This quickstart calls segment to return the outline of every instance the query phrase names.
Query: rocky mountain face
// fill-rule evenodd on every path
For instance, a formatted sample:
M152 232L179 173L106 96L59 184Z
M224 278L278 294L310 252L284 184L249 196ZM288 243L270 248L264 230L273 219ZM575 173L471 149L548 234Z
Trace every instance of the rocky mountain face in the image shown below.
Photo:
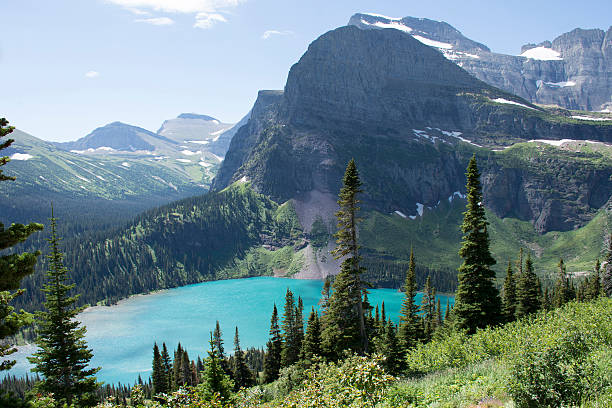
M599 29L584 30L579 28L561 35L552 41L545 41L538 44L528 44L522 47L520 56L516 56L493 53L488 47L468 39L447 23L411 17L397 18L367 14L356 14L349 19L349 24L366 30L392 28L410 35L427 45L437 49L446 57L482 81L521 97L533 103L557 105L564 108L593 111L612 110L612 26L606 31Z
M486 84L451 62L438 51L400 30L364 30L349 26L328 32L312 43L299 62L291 68L284 92L261 91L248 124L238 129L212 188L218 191L237 180L250 181L256 190L282 202L290 199L305 200L313 191L331 195L337 194L346 163L352 158L356 159L364 185L364 207L387 213L399 212L415 216L423 206L433 207L464 189L464 172L469 156L477 154L483 174L485 204L499 216L529 220L539 232L577 228L587 222L612 194L612 166L608 157L596 152L577 162L576 156L541 143L523 143L535 139L557 139L553 144L562 145L561 139L594 140L597 147L612 144L612 124L603 113L587 121L574 118L568 111L539 108L520 98ZM446 31L471 51L486 50L484 46L459 37L460 33L448 26ZM522 148L506 148L521 141Z
M173 140L181 144L206 150L219 156L223 157L229 147L229 142L236 130L234 124L223 123L216 119L207 115L201 115L190 113L182 113L177 118L164 121L157 133L159 135Z

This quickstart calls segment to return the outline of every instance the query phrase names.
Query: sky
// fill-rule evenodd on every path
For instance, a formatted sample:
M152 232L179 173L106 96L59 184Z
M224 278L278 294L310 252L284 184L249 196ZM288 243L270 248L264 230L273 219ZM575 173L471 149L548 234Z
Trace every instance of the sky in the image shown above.
M612 23L612 0L591 0L581 3L562 1L439 0L435 1L287 0L0 0L0 117L6 117L12 125L41 139L59 141L75 140L110 122L119 121L157 131L164 120L173 118L184 112L207 114L227 123L237 122L250 110L260 89L283 89L290 66L297 62L312 41L329 30L345 25L355 12L370 12L394 17L413 16L448 22L470 39L483 43L496 52L518 55L523 44L550 40L577 27L607 29Z

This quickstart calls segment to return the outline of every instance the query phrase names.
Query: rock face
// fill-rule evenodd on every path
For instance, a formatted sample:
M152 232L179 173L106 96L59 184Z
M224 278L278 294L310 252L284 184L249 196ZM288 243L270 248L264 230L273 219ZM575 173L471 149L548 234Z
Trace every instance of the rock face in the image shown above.
M157 134L188 146L211 152L220 156L224 156L229 146L229 142L235 131L234 124L223 123L216 119L210 116L190 113L182 113L177 118L164 121Z
M557 105L564 108L594 111L605 110L612 110L612 26L606 32L599 29L584 30L578 28L568 33L563 34L552 41L545 41L539 44L529 44L522 47L520 56L515 56L493 53L485 46L468 39L447 23L409 17L398 19L375 15L363 14L356 14L349 19L349 24L363 29L374 29L393 28L402 31L439 50L449 59L484 82L519 96L533 103Z
M536 139L589 139L612 143L612 121L581 123L556 112L536 107L522 99L495 88L473 77L435 50L400 30L362 30L349 25L326 33L310 45L309 49L291 69L284 92L261 91L248 124L238 129L212 188L218 191L234 181L247 180L259 191L280 202L294 198L299 199L313 191L337 195L346 163L355 157L364 185L364 207L389 213L398 210L407 215L417 214L417 203L432 207L465 188L465 166L472 154L477 153L485 185L485 204L498 214L531 221L540 232L572 229L589 220L597 209L612 195L612 164L597 166L584 162L577 164L553 148L530 143L525 149L489 150L521 141ZM449 25L448 33L473 50L485 47L460 37Z

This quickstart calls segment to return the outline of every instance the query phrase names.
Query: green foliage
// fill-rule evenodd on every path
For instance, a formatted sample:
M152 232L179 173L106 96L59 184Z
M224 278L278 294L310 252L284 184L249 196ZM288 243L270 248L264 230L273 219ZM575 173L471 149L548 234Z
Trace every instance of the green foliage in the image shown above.
M236 327L234 341L234 353L232 363L232 376L234 383L234 390L237 391L243 387L249 387L254 385L254 378L244 359L244 354L240 346L238 327Z
M359 245L357 239L357 226L359 219L357 214L359 210L357 196L361 191L361 183L354 160L350 160L347 166L343 180L343 186L340 191L338 202L340 209L335 213L338 220L338 230L335 235L337 245L333 252L336 259L343 258L340 271L333 283L333 291L326 306L326 313L323 317L322 346L326 355L335 361L346 350L368 353L368 339L366 334L362 299L364 288L360 276L363 270L360 264Z
M285 300L284 312L281 327L283 332L282 336L281 367L286 367L298 362L301 346L301 342L300 331L298 325L303 325L303 322L298 320L296 312L296 306L293 294L289 288L287 290Z
M495 272L489 267L495 264L489 249L489 239L480 182L480 176L474 155L470 161L466 173L467 207L461 228L464 234L462 246L459 253L463 259L463 263L459 269L459 285L457 290L453 312L454 321L458 328L465 329L472 334L477 329L499 322L501 313L501 303L498 291L494 286Z
M88 349L84 338L86 330L75 318L82 309L74 306L78 296L69 296L69 292L74 288L75 284L69 284L68 270L63 265L63 255L59 248L59 239L56 234L56 220L53 216L52 209L51 224L51 234L48 240L51 252L48 256L50 263L50 268L47 272L47 283L43 288L46 298L45 307L46 311L36 312L39 336L36 342L40 349L27 359L35 366L32 371L39 373L43 376L42 380L36 384L35 389L44 393L52 393L57 401L69 405L73 403L83 407L95 405L97 398L95 394L99 386L94 375L100 368L88 368L90 360L93 355L92 350Z
M327 246L328 242L329 242L330 234L327 226L320 215L318 215L313 222L309 236L310 240L312 246L316 248L321 248Z
M516 307L515 314L516 318L520 318L536 312L541 309L541 298L542 294L541 285L533 269L533 264L531 260L531 254L528 254L525 264L525 269L518 277L518 281L516 287Z
M31 315L22 311L18 313L10 303L23 294L24 290L18 290L23 278L33 273L39 252L35 252L15 253L0 256L0 358L8 356L16 351L9 342L5 341L7 337L15 335L23 326L32 322ZM4 251L24 241L33 233L42 230L43 225L35 223L31 223L27 225L13 224L5 231L4 224L0 221L0 251ZM14 128L8 126L8 121L4 118L0 118L0 138L4 137L12 132ZM1 167L11 161L7 156L0 156L0 181L12 180L16 178L4 175ZM0 364L0 372L10 369L16 361L4 359ZM0 151L10 146L14 140L0 141Z
M196 388L196 393L207 401L215 400L217 398L223 401L229 401L234 384L230 378L223 370L221 364L220 353L214 341L212 333L209 343L211 348L208 352L208 356L205 361L205 367L201 377L202 382Z
M418 314L418 308L414 300L417 292L416 279L416 266L414 258L414 252L411 250L409 266L406 276L404 286L404 298L400 312L399 332L398 335L400 343L404 350L410 349L416 346L421 337L421 323ZM430 281L429 275L427 280Z
M516 306L516 283L511 263L509 260L503 287L502 298L502 308L503 316L506 322L510 322L515 320Z
M278 312L275 304L274 306L271 318L270 332L269 330L270 337L267 343L264 364L263 379L264 383L272 382L278 378L281 366L282 337L278 321Z

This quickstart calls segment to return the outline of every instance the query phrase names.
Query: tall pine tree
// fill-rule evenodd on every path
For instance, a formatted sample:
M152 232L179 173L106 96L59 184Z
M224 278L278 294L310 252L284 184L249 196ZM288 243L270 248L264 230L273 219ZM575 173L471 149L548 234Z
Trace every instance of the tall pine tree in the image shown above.
M291 365L298 361L300 350L300 336L298 328L296 312L297 311L293 294L291 290L287 288L283 318L281 325L283 332L282 336L283 338L281 356L281 367L286 367Z
M37 390L44 393L53 393L55 400L61 404L65 403L69 406L73 403L80 407L94 406L97 401L96 392L99 386L94 375L100 368L88 368L89 362L93 355L84 338L86 330L76 319L77 314L84 309L74 307L79 295L69 296L69 292L75 285L69 283L68 271L63 262L63 255L59 248L60 239L56 232L56 219L53 215L52 208L51 225L51 236L48 240L51 251L49 257L49 269L46 273L47 281L42 290L46 296L45 307L46 311L37 312L38 336L36 342L40 349L28 360L36 366L31 370L38 373L44 378L35 386Z
M31 315L22 311L18 313L14 311L14 307L10 305L11 301L22 294L25 290L19 289L20 283L24 277L33 273L37 258L40 252L33 253L15 253L0 256L0 360L18 350L10 344L5 339L16 334L22 326L32 322ZM13 224L6 230L0 221L0 251L6 250L24 241L32 234L43 229L43 224L31 223L26 226L19 224ZM15 129L8 125L8 121L4 118L0 118L0 139L11 133ZM9 156L0 156L0 181L14 180L14 178L4 175L1 167L10 161ZM15 360L6 360L0 363L0 371L7 370L15 364ZM4 141L0 140L0 150L7 148L13 143L13 138Z
M509 261L507 266L506 277L504 281L503 287L502 302L502 309L503 315L505 322L510 322L515 320L516 308L517 304L516 293L517 290L515 277L513 271L511 262ZM519 277L520 280L520 274Z
M307 327L303 343L302 342L301 359L307 366L311 363L314 356L319 356L321 353L321 330L319 318L317 313L313 307L309 316Z
M558 264L558 275L557 279L555 283L552 302L552 306L555 308L561 307L568 302L573 299L572 293L572 289L569 278L567 275L565 265L563 259L561 258Z
M417 292L416 277L416 268L413 250L411 247L409 266L406 276L404 286L404 298L400 312L400 317L398 338L402 348L406 351L416 346L421 337L421 326L418 314L419 309L415 302L415 297Z
M436 302L435 297L436 291L431 282L431 277L429 274L425 284L420 310L422 314L423 337L425 342L430 341L437 327Z
M254 383L253 375L245 362L244 354L240 346L238 327L235 328L233 365L232 369L234 385L234 390L237 391L243 387L251 387Z
M165 341L162 345L161 359L162 363L162 368L164 376L166 383L164 392L169 393L172 389L172 383L173 385L172 376L172 365Z
M519 275L516 290L516 310L515 315L517 319L539 311L541 307L541 291L540 282L534 271L530 253L528 253L523 273Z
M501 304L499 293L494 284L495 274L491 267L495 262L490 252L489 245L489 239L480 181L480 175L474 155L469 162L466 173L467 205L462 226L463 237L462 246L459 253L463 259L463 263L459 269L459 282L453 310L455 325L461 329L465 329L469 333L475 332L477 328L481 328L500 322Z
M152 372L151 379L152 377L153 393L155 394L166 393L168 392L167 387L168 384L164 369L163 361L157 343L154 343L153 351Z
M274 305L271 321L270 332L269 331L270 337L266 349L264 364L263 379L264 383L269 383L276 380L278 378L281 365L282 338L278 322L278 313L276 305Z
M228 375L226 374L221 366L221 360L219 351L211 333L209 344L210 348L208 355L204 362L204 370L202 374L202 382L197 388L199 394L207 400L211 400L217 396L223 401L226 402L230 399L233 383Z
M610 234L608 241L608 251L604 268L604 271L602 279L602 285L604 293L608 296L612 298L612 234Z
M357 237L357 226L359 219L357 214L359 209L357 196L361 191L361 183L354 160L350 159L343 178L343 186L340 192L338 202L340 209L336 212L338 231L335 235L337 246L333 252L337 260L343 258L340 271L333 282L333 291L330 297L323 320L322 341L326 354L332 359L338 359L346 349L361 353L368 353L368 343L362 299L365 289L360 277L362 270L360 263L359 247Z

